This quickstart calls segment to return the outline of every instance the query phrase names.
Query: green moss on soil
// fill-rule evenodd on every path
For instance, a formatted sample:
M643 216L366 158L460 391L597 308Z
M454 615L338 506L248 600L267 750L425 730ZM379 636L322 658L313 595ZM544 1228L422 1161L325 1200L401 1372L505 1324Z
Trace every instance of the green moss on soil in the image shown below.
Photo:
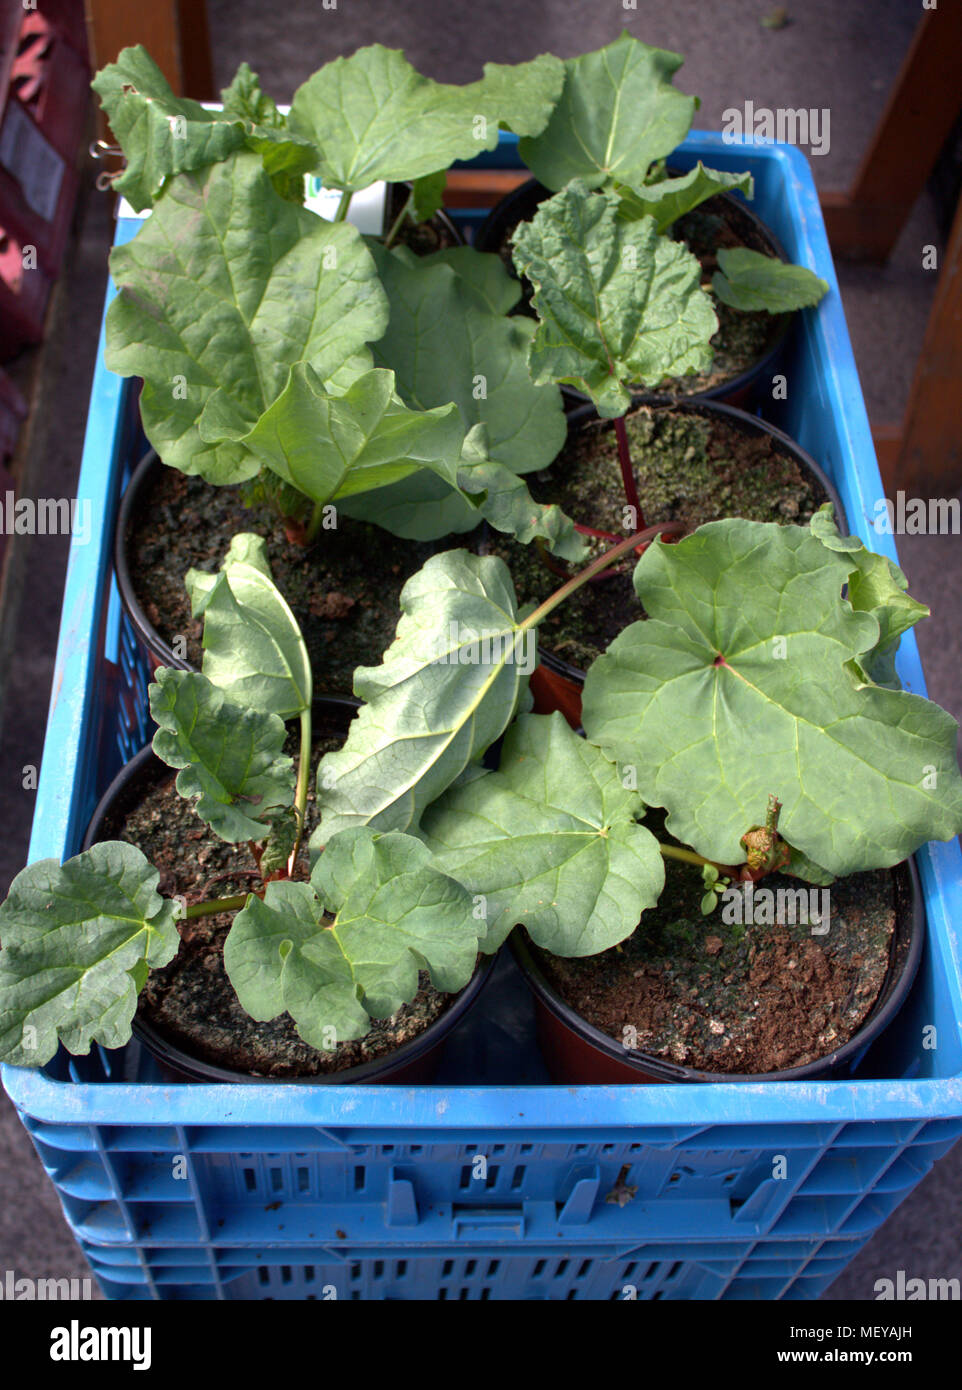
M639 407L626 418L630 450L646 524L680 519L691 528L732 515L750 520L805 525L827 496L819 483L803 471L770 435L749 435L719 419L710 425L707 415L664 407ZM630 532L613 423L593 420L570 432L567 444L549 469L526 478L537 501L556 501L573 520L622 537ZM632 564L626 564L617 573L582 588L545 621L540 630L541 645L584 670L627 624L644 615L631 583ZM540 603L558 588L562 579L548 567L537 548L522 546L502 536L492 536L488 548L509 563L521 603ZM591 539L587 560L607 549L612 542Z

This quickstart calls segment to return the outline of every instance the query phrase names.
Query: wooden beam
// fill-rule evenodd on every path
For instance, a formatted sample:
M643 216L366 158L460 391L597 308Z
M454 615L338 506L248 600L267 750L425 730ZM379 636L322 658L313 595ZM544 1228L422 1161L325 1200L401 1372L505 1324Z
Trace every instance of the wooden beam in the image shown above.
M486 169L474 170L464 169L448 171L445 195L445 205L451 207L491 207L502 197L532 177L527 170L502 171Z
M959 203L946 251L921 353L917 365L892 479L895 488L904 489L909 496L951 496L962 486L962 202Z
M205 0L141 0L134 6L127 0L84 0L91 64L94 71L115 60L123 47L142 43L163 72L176 94L204 101L216 99L211 58ZM107 129L101 113L101 134L106 135Z
M903 433L902 423L894 424L872 425L872 434L880 473L886 495L890 495L895 488L896 469Z
M181 94L199 101L220 101L220 94L215 85L210 45L209 30L205 0L176 0L177 24L180 43L180 56L182 89Z
M848 192L827 192L820 197L832 250L841 256L882 263L889 257L962 107L962 4L953 0L925 10L875 131Z

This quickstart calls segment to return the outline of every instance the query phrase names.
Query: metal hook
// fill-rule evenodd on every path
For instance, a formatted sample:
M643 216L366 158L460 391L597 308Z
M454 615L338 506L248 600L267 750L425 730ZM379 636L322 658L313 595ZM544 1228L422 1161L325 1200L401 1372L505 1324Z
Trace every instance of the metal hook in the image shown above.
M95 181L95 188L99 191L103 192L112 190L114 180L118 174L105 170L99 172Z
M113 157L121 156L123 152L119 146L109 144L100 138L90 143L89 149L89 153L92 158L96 160L101 160Z

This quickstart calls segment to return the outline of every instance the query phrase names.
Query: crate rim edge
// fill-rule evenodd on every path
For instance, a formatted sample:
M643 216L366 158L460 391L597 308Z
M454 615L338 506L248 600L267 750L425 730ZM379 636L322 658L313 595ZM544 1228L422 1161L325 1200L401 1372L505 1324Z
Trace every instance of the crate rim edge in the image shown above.
M643 1124L845 1123L857 1120L913 1122L962 1116L962 1077L810 1083L714 1083L705 1086L377 1087L299 1088L187 1084L177 1088L139 1083L56 1081L39 1071L1 1065L0 1077L17 1110L36 1119L75 1124L117 1124L116 1100L133 1086L174 1124L213 1125L271 1123L264 1112L281 1111L274 1123L345 1124L358 1109L371 1127L547 1129L636 1127ZM108 277L77 492L105 522L94 546L71 541L64 591L61 624L28 860L55 856L78 837L77 779L85 708L96 674L100 597L109 569L115 508L110 490L123 436L122 402L128 384L104 367L105 315L115 291ZM684 163L711 156L721 166L744 158L780 167L786 177L783 193L794 206L793 228L803 235L786 249L825 278L831 289L817 309L802 311L797 329L815 350L834 417L846 444L836 482L849 511L852 530L869 547L898 561L893 537L874 530L868 501L884 496L861 390L846 390L842 374L858 386L858 376L817 193L808 160L798 148L743 137L732 141L716 131L692 131L676 152ZM947 906L953 897L962 920L962 851L957 841L926 843L917 853L930 938L937 934L948 948L946 982L962 1037L962 952ZM907 690L926 693L914 632L903 636L897 665ZM132 239L141 224L139 219L118 219L114 246ZM518 163L517 138L502 132L498 152ZM567 1098L563 1120L551 1114L562 1094ZM104 467L104 440L109 441L109 467ZM750 1098L752 1114L738 1115ZM832 349L822 353L820 333ZM141 1123L158 1123L157 1111Z
M185 1083L181 1085L133 1083L53 1081L40 1071L4 1065L0 1070L8 1096L21 1113L42 1123L88 1125L242 1127L246 1125L322 1126L451 1131L610 1130L657 1125L685 1128L717 1124L786 1124L842 1126L856 1121L918 1123L962 1117L962 1077L908 1081L874 1080L868 1081L565 1086L407 1086L390 1084L309 1088L301 1086ZM133 1087L148 1104L146 1117L118 1116L118 1102Z

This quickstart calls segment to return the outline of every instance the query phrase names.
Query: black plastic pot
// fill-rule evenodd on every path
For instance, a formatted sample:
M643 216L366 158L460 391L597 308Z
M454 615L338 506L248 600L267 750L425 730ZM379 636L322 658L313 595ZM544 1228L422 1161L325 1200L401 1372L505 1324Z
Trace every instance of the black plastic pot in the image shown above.
M471 980L442 1015L417 1036L388 1054L362 1065L325 1075L285 1078L282 1084L356 1084L372 1082L416 1082L430 1080L437 1066L444 1041L477 1000L488 979L496 957L482 957ZM163 1035L149 1022L135 1015L132 1031L154 1056L168 1080L180 1081L278 1084L278 1079L229 1069L196 1058ZM171 769L147 747L125 765L108 787L94 811L82 844L84 851L102 839L111 813L135 802L146 781L170 775ZM314 701L314 709L344 717L345 727L360 702L350 697L320 697Z
M673 395L670 391L641 393L638 398L648 400L694 401L717 400L743 407L749 406L757 400L763 382L770 379L791 327L794 314L773 315L764 352L747 369L727 380L697 393ZM539 181L532 179L513 190L497 203L477 233L474 244L478 250L499 253L507 237L514 228L534 216L540 203L553 195ZM752 210L730 193L721 192L706 201L724 205L726 217L744 228L743 238L759 242L782 261L787 262L788 258L778 238ZM561 385L567 410L573 410L590 399L582 392L569 385ZM531 313L527 291L517 311ZM680 173L678 169L669 169L670 174Z
M127 535L143 494L155 470L164 467L155 451L150 448L135 467L122 497L116 524L113 553L115 576L122 605L129 618L139 642L153 666L160 665L182 670L193 670L191 663L184 658L177 656L149 620L135 592L127 554Z
M541 1050L554 1081L569 1084L802 1081L824 1079L844 1079L852 1075L866 1051L896 1017L913 984L921 958L925 933L924 903L914 858L892 868L896 895L896 923L891 945L889 964L878 998L862 1026L845 1044L830 1055L804 1065L773 1072L754 1074L715 1073L688 1068L636 1050L629 1050L585 1020L567 1004L547 980L530 945L519 927L510 938L513 953L534 995Z
M736 407L719 401L699 399L654 403L643 398L634 398L633 407L643 405L674 412L682 411L721 418L753 435L766 434L776 441L798 464L802 470L815 478L834 507L837 526L842 534L848 535L848 526L844 508L837 490L828 476L818 463L783 431L759 417L751 415ZM539 649L539 659L545 667L579 686L584 683L585 672L545 649ZM568 432L580 428L585 422L598 418L594 407L584 403L568 415Z

